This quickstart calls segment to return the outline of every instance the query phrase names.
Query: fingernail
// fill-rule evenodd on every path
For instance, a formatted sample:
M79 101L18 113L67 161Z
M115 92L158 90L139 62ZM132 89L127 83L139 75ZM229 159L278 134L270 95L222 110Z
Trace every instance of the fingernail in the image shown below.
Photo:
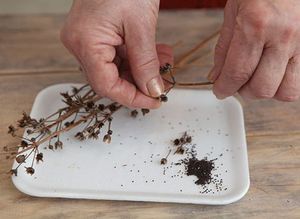
M217 99L222 100L226 98L226 96L222 95L216 95Z
M227 96L222 94L216 93L214 91L214 95L215 95L217 99L222 100L226 98Z
M160 75L159 75L155 77L150 80L147 84L147 88L150 95L150 96L155 97L159 97L163 92L163 86L162 81Z

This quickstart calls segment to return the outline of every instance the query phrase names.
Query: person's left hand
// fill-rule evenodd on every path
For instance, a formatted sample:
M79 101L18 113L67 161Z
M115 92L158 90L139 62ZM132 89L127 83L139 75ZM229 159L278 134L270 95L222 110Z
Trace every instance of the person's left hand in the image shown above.
M209 79L214 82L213 90L215 94L220 100L239 92L243 97L254 99L273 98L284 101L296 101L300 96L300 1L296 0L228 0L225 10L224 22L216 49L215 54L215 65L210 74Z

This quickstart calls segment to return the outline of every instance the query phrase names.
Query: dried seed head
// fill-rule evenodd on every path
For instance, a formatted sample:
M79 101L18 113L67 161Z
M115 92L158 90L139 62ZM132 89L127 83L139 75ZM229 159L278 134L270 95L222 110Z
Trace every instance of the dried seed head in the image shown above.
M138 111L137 110L133 110L132 112L131 110L131 117L132 117L136 118L138 114Z
M77 132L77 135L76 133L75 138L77 138L77 139L82 141L86 139L85 134L84 136L83 132Z
M36 156L36 160L37 162L42 161L43 161L43 153L38 153Z
M159 98L159 101L162 102L167 102L168 101L168 97L164 94L161 94Z
M180 140L179 139L175 139L173 142L174 145L177 146L180 144Z
M105 136L104 134L103 141L104 142L109 144L111 141L111 135L107 134Z
M27 128L26 133L29 135L33 133L33 130L29 129L28 130Z
M175 154L184 154L185 151L183 147L181 146L177 148L175 152Z
M192 137L191 136L187 136L186 138L186 142L189 143L193 142L192 141Z
M148 109L142 108L144 109L141 109L143 116L150 112L150 110Z
M31 175L33 175L35 171L33 167L25 167L26 169L26 173L27 173Z
M26 156L24 155L20 155L16 157L16 162L19 163L24 163L26 158Z
M99 104L98 107L99 110L102 111L105 109L105 105L101 104Z
M12 169L9 171L11 175L13 175L17 176L17 169Z
M28 147L28 142L27 142L23 140L22 140L20 144L21 146L21 147L25 148Z
M92 101L88 101L86 104L89 109L92 109L94 106L94 102Z
M98 124L98 128L101 129L104 125L105 124L101 122Z
M163 165L167 164L167 159L166 158L162 158L160 162L161 165Z
M62 142L58 140L58 141L55 142L55 149L61 148L62 150L63 144Z
M48 147L51 151L52 150L54 149L53 145L48 145Z
M107 134L112 135L113 131L112 130L108 130Z
M109 104L109 110L112 112L116 111L117 108L115 104L111 104L110 106Z

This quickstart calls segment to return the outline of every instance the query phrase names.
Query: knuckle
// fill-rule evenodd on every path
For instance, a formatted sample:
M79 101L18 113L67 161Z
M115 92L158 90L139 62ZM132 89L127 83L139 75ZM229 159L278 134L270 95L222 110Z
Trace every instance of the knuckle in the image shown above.
M297 30L296 31L296 27L294 27L294 25L289 24L284 27L283 28L281 38L281 43L289 43L293 38L294 37Z
M273 98L275 93L272 90L267 88L263 89L264 88L259 88L253 89L251 85L250 88L254 97L258 99L269 99Z
M293 102L298 100L299 99L299 95L280 95L282 96L278 96L277 99L282 101L289 102Z
M230 80L235 83L243 83L249 80L251 76L252 75L248 72L240 72L234 71L230 73L230 72L225 73L226 77Z
M273 17L272 12L270 12L265 8L260 8L257 7L253 8L247 8L244 13L238 16L238 23L241 29L248 34L253 35L258 38L261 38L265 32L268 26L270 26L273 19L271 18Z

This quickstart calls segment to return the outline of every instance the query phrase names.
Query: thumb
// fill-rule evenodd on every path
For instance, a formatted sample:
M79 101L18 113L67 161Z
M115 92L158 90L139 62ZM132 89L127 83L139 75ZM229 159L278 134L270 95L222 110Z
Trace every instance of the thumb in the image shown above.
M236 13L236 9L237 7L235 1L228 1L224 10L224 20L220 34L217 44L215 48L214 61L214 65L207 78L208 78L209 81L213 82L217 79L221 72L223 67L230 44L231 40L233 36L233 31L236 21L235 22Z
M132 75L135 82L139 89L146 95L154 97L158 97L164 92L164 88L163 81L160 75L159 70L159 61L156 48L155 36L156 24L156 17L155 22L147 20L144 21L142 17L141 19L135 19L127 25L126 25L124 29L125 33L125 43L129 62Z

